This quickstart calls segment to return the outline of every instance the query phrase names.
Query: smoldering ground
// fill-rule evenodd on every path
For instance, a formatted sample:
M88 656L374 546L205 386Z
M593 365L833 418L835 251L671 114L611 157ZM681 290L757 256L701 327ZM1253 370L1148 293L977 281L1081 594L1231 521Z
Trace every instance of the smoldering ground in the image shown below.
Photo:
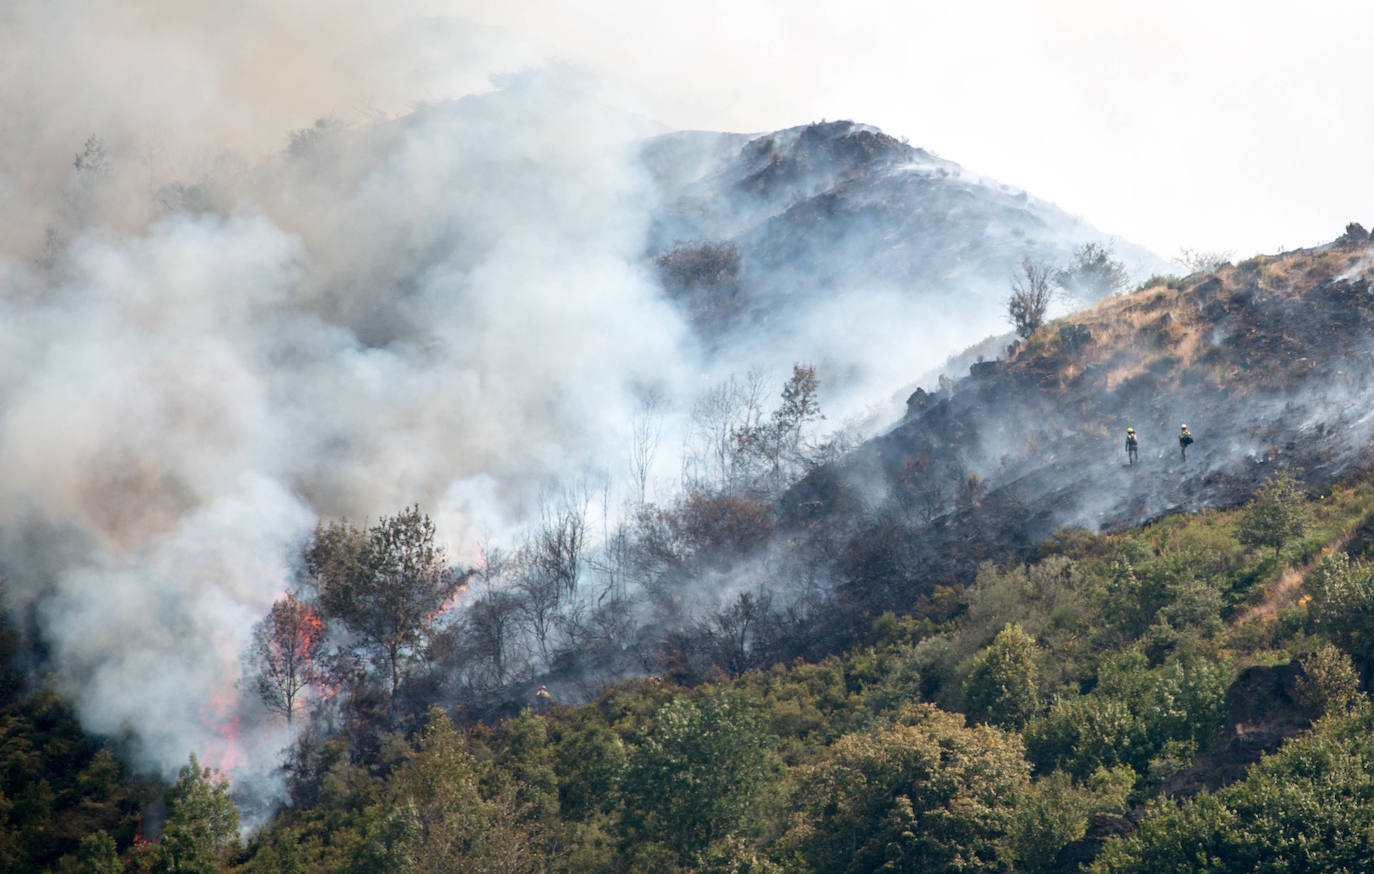
M1005 361L976 364L972 375L937 393L915 396L906 422L830 467L813 473L790 493L792 523L823 529L844 526L836 567L841 630L853 632L880 610L906 610L935 586L967 584L985 559L1001 564L1031 559L1045 540L1067 526L1095 531L1125 529L1174 513L1241 504L1274 473L1286 470L1318 494L1343 478L1368 469L1368 448L1374 437L1374 375L1368 367L1373 317L1367 243L1337 244L1273 259L1259 257L1169 286L1157 285L1074 316L1061 332L1051 327ZM1125 428L1134 427L1140 439L1139 462L1129 466L1124 446ZM1177 438L1185 421L1196 439L1184 459Z

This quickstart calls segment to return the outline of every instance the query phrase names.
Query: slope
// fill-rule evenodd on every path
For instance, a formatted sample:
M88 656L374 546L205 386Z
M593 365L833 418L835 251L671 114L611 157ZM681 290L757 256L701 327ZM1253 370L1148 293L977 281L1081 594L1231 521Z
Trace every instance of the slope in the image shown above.
M1141 248L1108 235L1021 190L990 180L866 125L841 121L818 123L751 137L695 132L671 134L650 141L641 154L663 205L655 209L648 242L666 288L720 352L756 366L751 348L781 349L794 360L811 360L833 375L831 389L867 370L870 390L888 388L872 378L892 379L934 366L945 354L1003 329L1006 286L1024 257L1059 267L1069 262L1075 247L1090 242L1112 245L1132 276L1142 277L1167 270L1166 262ZM881 359L872 351L877 339L882 341Z
M1373 259L1367 238L1274 258L1260 257L1205 275L1153 284L1047 326L1028 341L1010 348L1006 359L974 364L969 377L936 394L915 393L905 422L833 465L815 471L791 492L783 509L796 529L844 528L840 576L849 603L895 609L936 585L966 582L981 559L1023 557L1048 536L1067 525L1102 531L1141 523L1165 514L1239 503L1276 469L1288 468L1318 490L1361 464L1374 433L1374 395L1368 358L1374 314L1369 292ZM1140 464L1128 467L1123 446L1125 428L1135 427L1142 446ZM1188 423L1197 440L1183 461L1175 438L1180 424Z

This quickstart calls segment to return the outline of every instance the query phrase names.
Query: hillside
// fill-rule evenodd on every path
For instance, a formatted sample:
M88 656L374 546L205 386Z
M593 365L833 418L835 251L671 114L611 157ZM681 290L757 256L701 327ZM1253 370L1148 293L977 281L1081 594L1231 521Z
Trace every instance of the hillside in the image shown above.
M32 629L33 652L91 731L136 736L141 763L173 778L191 748L244 768L269 768L287 735L241 687L241 655L271 604L306 581L299 553L318 522L375 520L413 505L433 516L450 560L468 571L492 552L521 560L488 567L494 602L479 585L464 603L493 609L496 643L479 643L450 616L453 664L406 690L433 703L509 707L517 689L553 667L586 697L604 682L648 670L665 635L694 625L774 572L736 536L713 534L684 562L678 499L734 476L733 430L768 423L770 397L793 363L813 364L826 427L849 426L860 413L884 428L901 414L900 388L963 344L1002 328L1001 299L1021 253L1061 260L1102 235L1024 194L990 183L861 124L823 123L757 136L671 134L546 75L503 78L488 91L347 122L322 118L247 156L176 156L153 172L131 143L84 133L54 169L27 232L0 253L0 506L0 567L6 612ZM546 521L570 520L577 560L551 611L527 548ZM770 466L768 489L732 506L762 542L772 542L775 491L804 461L789 448L785 466L755 455L747 466ZM624 550L625 563L589 548L620 538L671 545L668 551ZM694 295L713 312L735 294L738 318L702 319ZM159 616L166 633L148 634L148 615ZM684 292L681 275L710 281Z
M649 140L641 159L654 184L657 203L647 237L666 289L719 354L750 366L773 366L767 355L814 362L832 377L828 389L838 400L844 387L865 386L871 396L894 388L877 380L914 376L898 367L929 369L950 352L1004 329L1004 294L1023 257L1062 267L1084 243L1106 243L1137 279L1171 269L1159 256L1105 233L1026 192L981 176L866 125L836 120L757 135L680 132ZM832 328L842 318L845 331Z
M170 870L190 857L204 870L251 871L1048 871L1145 872L1165 858L1175 870L1243 871L1325 850L1305 871L1354 870L1369 853L1369 688L1373 679L1374 481L1362 456L1372 437L1365 405L1371 241L1351 233L1334 245L1151 284L1052 325L936 396L914 395L908 420L765 500L759 478L644 512L623 543L645 599L580 618L578 648L556 651L545 688L521 679L514 650L490 649L498 610L521 608L537 576L504 590L491 566L456 622L441 610L425 617L430 643L398 685L366 667L369 648L344 634L355 606L332 587L350 543L426 523L414 509L365 529L336 526L318 533L305 560L320 569L298 596L332 633L326 693L310 693L283 775L291 802L244 844L229 827L228 787L192 761L161 803L114 758L123 744L84 737L50 691L22 699L11 677L4 709L2 852L11 870ZM743 575L757 582L692 620L690 590ZM1197 438L1186 462L1161 446L1182 407ZM625 674L627 658L660 675L609 684L577 704L578 685ZM1132 421L1145 445L1138 466L1124 467L1118 432ZM575 602L547 602L552 624ZM79 751L73 764L52 757L57 747ZM1176 853L1207 846L1211 862Z
M905 422L837 463L813 473L792 492L788 509L796 525L811 526L865 518L848 540L845 584L864 588L876 576L883 587L906 592L968 581L980 560L1028 556L1041 541L1065 526L1101 531L1138 525L1167 514L1236 504L1276 469L1289 469L1317 491L1363 465L1374 430L1370 407L1371 250L1366 240L1277 257L1257 257L1210 275L1161 280L1049 325L999 360L974 364L970 376L942 392L913 394ZM1141 435L1140 463L1128 468L1123 443L1127 426ZM1186 422L1197 440L1183 462L1175 437ZM909 582L894 587L893 572Z

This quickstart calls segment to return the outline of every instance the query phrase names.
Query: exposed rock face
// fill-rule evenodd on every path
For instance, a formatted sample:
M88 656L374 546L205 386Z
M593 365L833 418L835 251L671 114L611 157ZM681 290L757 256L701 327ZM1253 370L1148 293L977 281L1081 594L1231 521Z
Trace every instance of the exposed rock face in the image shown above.
M1003 368L1001 362L995 361L986 361L982 362L976 362L970 366L970 377L975 380L985 380L995 377Z
M906 402L907 415L912 416L926 409L931 402L931 396L921 388L917 388L908 398Z

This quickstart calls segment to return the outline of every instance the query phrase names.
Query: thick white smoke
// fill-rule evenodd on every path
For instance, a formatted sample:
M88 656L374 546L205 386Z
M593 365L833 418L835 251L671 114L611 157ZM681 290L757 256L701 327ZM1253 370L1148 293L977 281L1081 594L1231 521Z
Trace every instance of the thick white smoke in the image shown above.
M291 583L293 557L318 518L369 519L417 503L434 517L456 560L473 557L479 539L531 519L548 487L624 469L630 426L646 394L680 413L719 376L770 364L783 377L795 360L819 364L823 385L850 393L821 399L828 412L855 412L989 330L989 306L928 311L887 282L824 289L772 315L768 344L740 343L738 361L705 361L679 311L664 297L647 252L658 196L703 172L699 153L652 180L636 157L656 125L598 102L596 81L540 58L507 34L431 14L423 0L175 3L170 0L16 0L0 9L0 521L0 572L7 609L38 631L56 682L92 730L130 736L143 765L171 774L193 750L212 763L252 770L269 766L281 745L280 726L235 724L239 656L254 624ZM672 470L682 428L666 423L655 474Z
M643 266L644 235L651 199L630 155L649 126L598 105L573 73L556 69L504 78L485 94L370 119L340 108L390 109L418 76L412 51L434 43L380 5L100 3L10 4L0 76L6 123L0 133L0 371L0 532L6 606L37 626L59 689L71 696L89 729L130 736L142 764L172 774L193 750L215 764L251 769L268 763L281 743L269 726L234 726L239 656L255 622L290 583L292 556L318 517L374 518L417 501L435 515L457 558L469 557L483 528L522 517L549 479L601 467L633 415L636 393L649 384L672 390L697 372L686 330ZM473 79L471 58L455 57L449 79ZM459 46L479 44L471 30L447 23Z

